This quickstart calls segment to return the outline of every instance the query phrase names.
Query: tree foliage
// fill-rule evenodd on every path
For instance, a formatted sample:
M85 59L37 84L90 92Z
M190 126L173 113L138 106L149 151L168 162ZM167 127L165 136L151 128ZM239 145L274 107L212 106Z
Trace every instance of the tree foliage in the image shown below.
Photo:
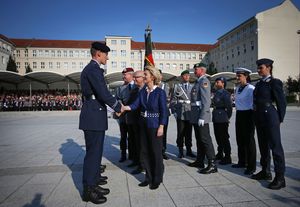
M9 56L9 60L7 65L7 69L5 70L18 73L19 71L18 72L16 63L12 57L13 56Z

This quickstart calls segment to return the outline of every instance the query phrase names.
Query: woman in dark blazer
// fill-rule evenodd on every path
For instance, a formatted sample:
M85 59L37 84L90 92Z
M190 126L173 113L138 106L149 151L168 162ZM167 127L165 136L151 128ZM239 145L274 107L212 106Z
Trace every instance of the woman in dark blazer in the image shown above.
M166 94L164 90L158 87L161 77L158 69L149 66L145 68L144 75L145 73L145 81L146 87L140 90L138 97L132 105L125 106L125 110L133 110L140 109L141 113L140 125L141 129L141 160L142 164L145 169L146 173L145 180L139 184L140 187L149 186L150 189L157 189L163 180L164 167L163 162L162 152L163 142L163 135L164 127L167 123L167 103Z

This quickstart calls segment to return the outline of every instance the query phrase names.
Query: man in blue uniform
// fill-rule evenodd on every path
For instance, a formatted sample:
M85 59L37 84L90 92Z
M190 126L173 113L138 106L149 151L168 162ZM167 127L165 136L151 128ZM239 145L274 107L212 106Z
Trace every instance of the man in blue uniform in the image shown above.
M286 102L282 83L279 79L273 78L272 74L273 64L273 60L264 58L256 61L258 74L263 78L256 84L254 92L254 112L260 152L261 156L260 163L262 166L262 171L252 176L253 179L260 180L271 180L272 176L270 170L270 162L271 160L270 151L271 149L274 163L275 178L268 186L268 188L277 190L286 187L284 175L285 171L285 161L283 148L281 143L280 124L283 122L286 110ZM276 107L272 104L275 103Z
M81 86L83 98L83 104L80 115L79 128L84 131L85 142L86 146L86 153L83 166L83 194L82 199L85 201L90 201L95 204L105 203L107 199L103 196L109 193L109 189L102 188L98 185L105 182L105 177L101 177L99 165L101 162L103 151L103 145L105 134L105 132L108 128L107 112L106 103L117 112L121 112L122 105L109 93L104 77L104 69L100 68L101 64L105 65L108 59L108 53L111 49L104 44L99 42L94 42L91 46L91 53L92 59L88 65L83 70L81 74Z

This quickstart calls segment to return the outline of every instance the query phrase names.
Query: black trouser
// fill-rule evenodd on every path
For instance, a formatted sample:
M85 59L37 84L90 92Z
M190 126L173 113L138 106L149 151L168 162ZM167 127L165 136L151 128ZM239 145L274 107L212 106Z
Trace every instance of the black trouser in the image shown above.
M254 136L255 124L254 126L253 112L252 110L248 110L242 111L238 110L236 113L236 120L235 124L236 130L236 138L238 149L238 164L243 165L247 165L247 169L251 170L255 170L256 168L256 148Z
M230 157L231 153L231 149L229 137L230 137L228 132L228 128L229 124L227 123L213 123L215 138L216 136L216 141L218 145L218 154L219 152L222 156L224 152L226 157Z
M127 125L125 122L120 122L119 124L121 137L120 138L120 148L122 156L126 156L127 142L128 135L127 137L128 130ZM128 151L130 151L129 148Z
M280 126L257 126L257 133L260 152L261 156L260 163L262 167L263 171L270 172L270 164L271 158L270 153L270 149L272 150L272 154L274 163L274 169L275 173L279 174L284 175L285 169L285 160L283 148L281 143Z
M183 148L185 142L185 146L188 148L191 148L192 146L192 124L187 120L182 120L178 119L176 120L177 124L177 137L176 144L177 142L177 147L182 148Z
M207 158L209 160L214 160L215 158L215 153L212 141L210 134L209 128L209 124L207 123L203 125L205 126L198 126L198 124L193 124L196 139L197 149L197 157L196 161L203 162L204 162L205 154Z
M166 151L167 147L167 135L168 125L168 121L166 125L164 125L164 129L162 130L164 130L163 137L163 145L162 152L164 153Z
M164 167L163 163L162 150L163 142L162 137L157 137L157 128L148 128L146 124L146 119L142 117L141 122L141 156L142 166L145 168L146 174L145 180L149 182L149 183L158 184L162 182L163 180Z
M140 164L140 145L140 135L139 124L129 124L127 125L128 129L128 145L130 149L129 153L129 157L131 157L133 162L137 164Z

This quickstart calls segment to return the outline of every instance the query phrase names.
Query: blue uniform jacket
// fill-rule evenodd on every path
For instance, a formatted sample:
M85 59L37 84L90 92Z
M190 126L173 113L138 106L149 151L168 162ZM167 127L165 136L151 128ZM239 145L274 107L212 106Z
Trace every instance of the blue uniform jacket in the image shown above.
M117 102L116 98L112 96L107 87L104 77L104 70L100 68L99 64L95 61L92 60L83 70L81 74L81 83L82 95L87 99L84 100L80 115L79 125L79 129L86 130L103 131L108 129L107 112L106 104L113 108L116 112L120 112L121 108L121 103ZM94 95L96 99L91 98L92 95Z
M277 79L271 77L264 81L259 81L256 85L254 92L254 111L256 124L259 126L273 126L278 125L283 122L286 111L286 103L285 96L283 90L283 85L281 81ZM276 104L276 109L273 104L274 103Z
M157 87L149 94L148 101L147 100L147 91L145 86L139 93L138 97L130 106L131 110L135 110L139 108L141 112L143 112L147 111L147 113L159 113L159 117L152 116L146 117L147 127L150 128L158 128L160 124L161 125L166 125L167 123L168 112L167 109L167 103L166 94L164 90L158 87Z

